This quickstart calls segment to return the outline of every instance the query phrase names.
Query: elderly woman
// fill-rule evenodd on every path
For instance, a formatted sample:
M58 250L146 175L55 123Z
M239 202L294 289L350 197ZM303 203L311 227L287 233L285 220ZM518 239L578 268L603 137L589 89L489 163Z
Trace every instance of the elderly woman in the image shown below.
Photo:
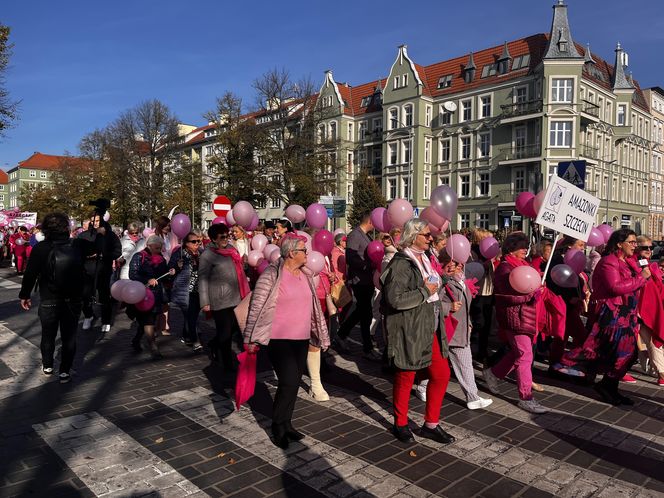
M440 412L450 376L450 371L447 359L447 340L436 333L436 318L440 277L431 266L425 252L430 246L432 238L427 222L416 218L408 221L404 227L400 245L403 250L396 254L381 276L385 318L384 322L388 338L387 357L395 366L393 393L393 404L395 420L393 431L396 438L403 442L414 442L414 437L408 425L408 408L411 389L418 373L428 376L425 422L420 433L423 437L447 444L456 440L439 425Z
M300 382L306 365L310 345L319 348L326 349L330 343L324 315L316 295L313 279L302 271L307 260L306 238L288 233L281 240L281 259L278 263L268 266L258 280L252 296L244 336L248 352L256 352L259 345L267 346L267 351L278 379L278 387L274 399L272 429L274 444L284 449L288 448L289 442L303 439L303 435L294 429L291 422Z
M638 330L638 293L651 277L651 270L646 266L641 270L633 257L637 246L636 233L628 229L621 229L613 232L606 245L603 256L597 265L592 276L592 292L587 327L590 332L583 345L570 351L563 356L562 363L586 374L604 373L602 380L594 385L595 389L605 402L615 405L632 405L634 401L618 392L618 383L627 372L637 357L636 339Z
M509 343L510 350L494 367L484 369L484 378L490 391L494 394L498 394L498 380L503 379L511 370L515 371L519 394L518 406L524 410L536 414L549 412L549 410L537 402L532 395L532 376L533 340L537 332L537 304L541 294L541 288L529 294L521 294L511 286L509 278L511 271L520 266L530 266L526 260L529 244L528 237L522 232L514 232L505 238L502 248L503 258L496 270L494 279L496 316L501 337Z
M192 231L185 236L182 247L177 248L173 253L169 263L169 268L173 268L176 273L171 292L171 302L180 308L185 319L182 336L182 342L197 352L203 350L197 332L197 323L201 310L198 280L198 274L202 240L202 236Z
M233 310L250 291L247 279L243 269L243 261L238 251L229 242L229 228L223 224L213 224L208 231L211 242L201 256L198 271L198 285L201 307L205 313L211 312L215 322L216 330L216 335L209 345L211 358L221 362L225 369L234 370L236 361L231 348L233 331L240 330Z
M154 294L155 302L152 308L146 311L136 310L135 314L138 324L138 330L131 344L138 353L142 350L140 343L143 336L145 334L153 358L158 359L162 357L156 342L155 325L158 313L160 313L166 300L162 278L165 274L174 275L175 269L169 270L166 261L162 255L163 241L159 236L151 235L146 242L146 248L133 256L129 264L129 278L140 282L147 286Z
M145 241L141 239L141 224L135 221L128 224L127 230L121 239L122 254L115 263L120 266L119 279L129 279L129 267L128 263L132 258L135 253L143 249L145 245Z

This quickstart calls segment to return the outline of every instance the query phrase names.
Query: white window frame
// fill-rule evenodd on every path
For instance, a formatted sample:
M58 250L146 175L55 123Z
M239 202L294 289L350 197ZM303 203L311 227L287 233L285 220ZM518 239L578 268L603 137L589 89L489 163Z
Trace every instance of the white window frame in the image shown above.
M387 196L388 200L392 200L396 198L398 196L397 183L397 178L388 178L386 187L387 191Z
M460 101L460 118L459 122L463 122L472 121L473 105L473 98L465 99ZM467 110L469 114L469 117L466 117Z
M388 143L388 164L390 165L394 165L398 164L399 155L398 152L398 143L396 142L390 142L392 143Z
M491 175L489 171L477 171L476 190L476 197L489 197L491 194ZM486 193L481 193L481 186L486 184ZM483 175L486 175L486 180L481 179Z
M459 161L466 161L471 160L472 156L472 135L464 135L459 137ZM466 148L465 140L468 140ZM465 154L467 150L467 155Z
M401 197L407 200L411 198L410 195L410 176L408 175L405 175L401 176Z
M424 163L427 164L431 164L431 159L432 139L429 137L425 137L424 158Z
M458 194L459 198L462 198L466 199L471 198L472 188L472 176L470 172L458 173ZM463 178L468 178L467 185L467 194L464 195L464 184Z
M492 146L492 134L489 130L488 132L483 132L478 134L477 147L477 158L487 158L491 156ZM483 138L488 138L488 147L485 154L483 153L482 146Z
M483 228L488 230L490 225L490 214L488 213L477 213L476 222L476 226L479 228ZM483 219L481 218L485 218L485 222Z
M451 179L449 174L445 174L443 175L439 174L438 177L438 185L448 185L448 187L451 183Z
M400 128L399 115L399 108L397 107L392 107L388 109L389 124L389 128L390 130L394 130Z
M486 94L478 96L478 108L480 116L479 115L480 119L490 118L493 114L493 99L491 94ZM485 104L484 99L488 99L488 114L485 114Z
M460 229L465 228L470 228L470 213L460 213L458 214L459 222L459 227Z
M32 178L36 178L37 174L36 176L36 171L34 170L29 170L29 177Z
M439 139L439 163L446 163L450 162L451 158L451 138Z
M431 125L432 116L433 108L431 105L426 105L425 108L425 126L430 127Z
M549 126L549 147L553 148L564 149L574 147L574 120L551 120ZM561 125L569 125L569 130L560 129ZM565 144L565 138L569 135L569 144ZM558 139L562 137L562 143Z
M527 177L526 168L522 167L518 167L513 169L512 184L512 190L515 194L520 192L527 191ZM517 182L523 181L523 186L520 187Z
M347 128L347 137L348 141L354 141L354 124L351 122L349 122Z
M424 176L424 199L429 199L430 195L431 187L431 179L430 175L426 174Z
M410 103L404 105L402 109L403 115L403 126L409 127L413 126L414 120L414 106Z
M47 172L45 171L40 171L40 178L42 179L46 179L47 177Z
M628 108L627 104L623 104L621 103L616 106L617 107L616 112L616 125L619 126L627 126ZM622 115L622 124L621 121L621 113Z
M409 164L412 159L413 150L412 149L412 143L411 139L407 139L402 141L401 148L401 152L402 164Z
M574 98L575 78L567 77L553 77L551 80L551 97L550 102L558 104L573 104ZM571 86L567 86L569 82L571 82Z

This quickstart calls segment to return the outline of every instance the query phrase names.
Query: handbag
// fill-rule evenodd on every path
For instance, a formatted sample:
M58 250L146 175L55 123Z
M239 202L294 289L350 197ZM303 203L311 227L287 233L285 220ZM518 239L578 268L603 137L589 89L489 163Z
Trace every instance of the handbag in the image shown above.
M352 302L353 298L351 293L347 286L342 282L337 282L331 286L330 296L337 308L342 308Z
M331 295L327 294L325 298L326 305L327 311L328 316L331 317L337 314L338 310Z
M235 308L234 311L235 316L241 332L243 333L246 325L252 293L248 293Z

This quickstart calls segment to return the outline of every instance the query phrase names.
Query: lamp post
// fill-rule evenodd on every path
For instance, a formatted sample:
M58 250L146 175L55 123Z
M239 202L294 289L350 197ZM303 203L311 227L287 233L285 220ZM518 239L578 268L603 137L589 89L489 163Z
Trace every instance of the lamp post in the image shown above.
M610 161L599 160L605 164L606 164L606 168L609 170L607 175L606 208L606 213L605 215L607 224L609 221L609 210L610 188L610 182L612 177L610 167L613 164L617 162L617 159L614 159Z

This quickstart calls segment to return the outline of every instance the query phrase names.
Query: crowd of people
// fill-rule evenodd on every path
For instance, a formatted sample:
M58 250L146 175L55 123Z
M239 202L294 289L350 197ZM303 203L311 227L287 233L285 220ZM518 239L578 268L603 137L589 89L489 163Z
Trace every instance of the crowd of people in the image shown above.
M28 311L35 286L40 292L43 374L54 375L55 338L59 327L62 343L59 382L70 382L81 311L84 331L94 325L95 304L99 305L102 333L110 333L115 313L122 311L137 324L131 345L138 354L146 345L153 359L160 359L159 336L174 334L194 353L205 351L229 373L237 369L233 340L251 354L265 349L279 381L274 401L272 432L275 444L283 448L303 437L290 423L302 377L308 372L311 398L322 403L330 399L321 380L322 355L330 346L341 355L352 354L351 332L359 325L363 358L383 364L384 371L393 377L394 437L404 442L415 440L407 421L411 394L426 402L424 423L418 434L445 444L455 440L440 424L442 405L452 371L461 387L468 410L489 409L493 399L481 396L474 369L479 367L487 390L497 395L500 381L513 372L521 409L537 414L549 411L532 394L545 388L532 380L535 357L547 363L549 375L572 382L590 382L603 375L593 386L603 401L615 405L631 405L634 401L619 390L620 382L635 382L629 371L635 363L660 386L664 386L664 263L651 262L653 241L628 229L615 230L604 246L588 249L583 241L565 237L555 241L543 238L535 245L524 232L511 232L502 239L500 254L490 259L482 256L481 241L494 234L479 227L468 234L472 255L467 263L455 260L446 250L447 238L443 233L432 234L428 222L415 218L386 233L376 232L368 212L350 232L334 234L334 245L319 272L312 272L306 264L315 230L294 227L288 219L268 221L249 231L238 225L214 224L206 231L193 230L180 239L173 234L167 216L154 220L152 229L133 221L122 231L112 229L102 205L84 226L73 229L66 214L48 214L39 226L3 233L3 257L13 257L17 273L22 273L21 306ZM586 264L575 286L560 286L546 269L563 261L568 251L587 252ZM120 280L138 281L152 291L149 303L123 304L114 299L111 285ZM260 233L279 248L278 256L263 265L249 264L252 240ZM515 289L509 275L521 266L535 267L544 282L527 294ZM201 316L213 320L217 335L205 344L200 330ZM376 261L367 252L374 240L382 243L382 260ZM483 271L471 277L468 272L471 263ZM170 323L183 323L176 332Z

